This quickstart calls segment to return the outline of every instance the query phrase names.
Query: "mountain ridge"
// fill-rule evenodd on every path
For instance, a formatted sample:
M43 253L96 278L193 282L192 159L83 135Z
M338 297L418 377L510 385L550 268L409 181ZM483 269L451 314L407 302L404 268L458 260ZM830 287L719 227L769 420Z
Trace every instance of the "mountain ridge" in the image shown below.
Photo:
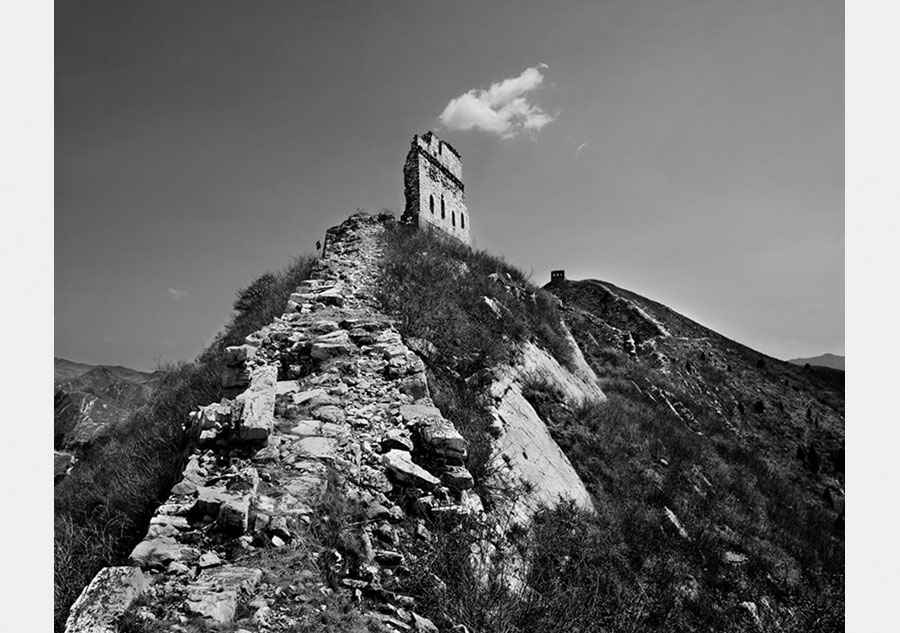
M549 631L841 630L843 619L843 378L780 361L733 341L650 299L600 280L566 281L538 289L499 258L398 225L389 217L358 214L327 232L329 248L287 300L284 313L205 359L181 384L189 391L203 376L219 378L228 397L162 419L185 430L187 465L153 507L144 537L131 551L127 567L103 567L69 613L69 633L91 630L96 617L164 630L178 622L199 633L215 623L251 630L384 631ZM238 299L264 294L268 283L241 290ZM542 461L556 454L553 482ZM569 500L556 496L558 490L579 491ZM77 471L63 485L79 486Z
M794 358L786 361L796 365L804 365L808 364L812 366L825 367L842 371L845 371L845 356L829 353L825 353L817 356L804 358Z
M147 372L120 365L91 364L74 361L60 357L54 357L54 383L79 377L94 369L103 369L122 379L141 384L153 383L159 372Z
M148 401L161 377L159 372L143 372L122 366L94 365L79 363L62 358L54 357L54 448L58 451L72 451L76 453L109 433L112 428L126 418L128 414Z

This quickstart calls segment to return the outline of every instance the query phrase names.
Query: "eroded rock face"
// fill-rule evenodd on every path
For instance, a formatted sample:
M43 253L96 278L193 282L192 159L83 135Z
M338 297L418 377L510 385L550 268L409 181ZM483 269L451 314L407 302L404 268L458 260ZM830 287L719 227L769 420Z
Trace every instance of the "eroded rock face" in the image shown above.
M593 372L576 352L575 371L563 367L547 353L529 343L521 347L518 364L499 368L491 388L493 404L494 427L497 433L495 464L499 476L512 485L523 484L523 492L508 509L519 523L527 523L534 511L542 504L553 506L562 498L571 498L580 507L593 511L593 504L589 493L569 460L553 439L544 422L523 394L523 385L536 380L545 383L561 393L574 405L590 400L603 401L605 397Z

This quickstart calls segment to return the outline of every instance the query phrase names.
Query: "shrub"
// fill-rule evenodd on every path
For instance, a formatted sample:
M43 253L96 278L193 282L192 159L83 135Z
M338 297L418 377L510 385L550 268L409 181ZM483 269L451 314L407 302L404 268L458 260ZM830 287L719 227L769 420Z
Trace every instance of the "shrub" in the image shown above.
M470 565L471 548L483 543L478 526L432 526L432 550L422 558L401 590L416 597L427 614L444 627L457 622L479 631L740 631L752 626L740 604L748 596L770 596L775 610L760 609L765 630L810 630L842 620L842 604L826 605L816 594L835 595L843 558L842 526L795 482L796 472L777 470L750 443L738 442L718 414L691 404L696 422L687 423L659 398L649 399L647 387L659 387L674 401L695 402L673 375L666 375L617 348L596 344L585 347L609 400L570 408L557 391L540 379L525 380L524 395L534 406L592 494L598 512L595 516L566 504L537 514L529 532L516 540L529 570L521 591L509 591L502 564L477 575ZM532 340L553 351L555 303L548 302L546 315L513 290L527 281L500 261L421 233L410 235L399 231L389 237L379 296L388 309L399 317L402 334L431 340L440 352L429 360L429 383L438 406L450 412L468 440L489 447L488 423L474 390L480 385L480 369L508 359L514 341ZM701 361L688 367L712 385L724 380L727 373ZM674 512L689 533L687 540L669 528L664 509ZM740 566L723 560L724 552L747 553L750 561ZM762 400L746 403L757 414L766 413ZM842 456L823 452L823 464L841 461ZM500 308L501 318L494 317L483 297ZM512 308L526 313L516 319L506 312ZM492 272L501 282L482 283ZM468 464L490 464L483 456ZM746 414L745 404L736 403L737 410ZM478 490L486 498L494 491Z

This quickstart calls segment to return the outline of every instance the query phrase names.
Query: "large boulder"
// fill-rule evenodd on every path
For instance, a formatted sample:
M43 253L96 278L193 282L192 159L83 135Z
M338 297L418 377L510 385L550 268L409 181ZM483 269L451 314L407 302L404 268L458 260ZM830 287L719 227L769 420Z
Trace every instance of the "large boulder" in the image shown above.
M147 580L140 568L132 567L108 567L100 570L71 607L65 630L66 633L115 633L119 630L118 622L122 615L143 592L147 586Z

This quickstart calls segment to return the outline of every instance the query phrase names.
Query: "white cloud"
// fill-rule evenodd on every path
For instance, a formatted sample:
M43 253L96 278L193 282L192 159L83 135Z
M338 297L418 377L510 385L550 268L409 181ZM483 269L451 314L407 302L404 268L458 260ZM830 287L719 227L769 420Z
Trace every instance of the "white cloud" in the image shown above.
M575 153L577 157L578 156L584 148L585 149L588 145L589 144L585 142L578 145L578 146Z
M171 298L176 301L186 296L187 296L188 292L186 291L170 288L169 287L168 292Z
M547 113L540 107L528 102L525 96L540 87L543 81L543 75L540 69L548 68L545 63L524 70L518 77L509 78L494 83L487 89L473 89L450 101L439 117L442 124L450 130L460 130L479 129L506 138L512 138L523 130L534 133L557 119L556 115Z

